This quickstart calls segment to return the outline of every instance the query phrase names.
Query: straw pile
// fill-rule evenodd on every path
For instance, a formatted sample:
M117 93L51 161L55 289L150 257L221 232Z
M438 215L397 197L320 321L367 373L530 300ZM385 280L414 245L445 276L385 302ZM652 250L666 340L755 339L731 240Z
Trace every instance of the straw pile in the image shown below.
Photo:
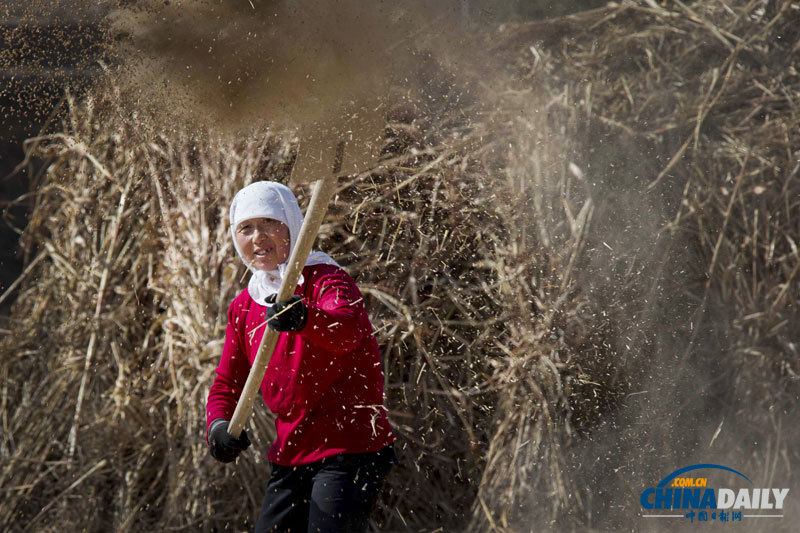
M373 520L382 530L627 528L630 514L608 510L635 506L642 483L708 449L764 480L798 463L784 420L796 413L798 256L798 131L800 12L789 2L644 2L504 29L490 37L498 57L512 68L472 101L454 83L428 87L427 105L398 98L387 115L386 145L380 166L361 175L343 177L319 244L350 270L363 290L382 347L389 409L403 466L393 471ZM261 406L251 419L254 448L231 468L214 463L204 451L204 400L222 344L226 306L243 284L227 230L227 207L236 189L255 179L288 180L295 141L266 131L232 140L224 136L150 131L120 109L115 92L107 88L83 103L72 103L62 131L37 139L30 149L53 161L35 196L36 208L23 240L33 256L14 308L13 335L2 340L1 523L9 530L251 529L267 473L262 452L272 437L269 413ZM727 429L746 421L747 436ZM696 397L684 405L687 387ZM307 188L296 187L303 205Z
M487 474L495 486L486 491L497 517L516 517L515 528L526 529L535 515L547 522L579 519L578 524L615 529L630 527L630 512L609 513L608 508L633 509L645 484L679 465L713 459L747 468L762 484L795 479L797 431L788 423L798 412L797 300L800 295L797 215L800 161L800 8L789 1L741 2L655 2L648 0L509 29L496 51L515 51L515 91L532 91L546 99L550 126L563 128L570 142L562 151L584 174L595 207L579 264L578 285L602 308L610 326L601 335L614 354L611 366L590 376L607 388L606 400L618 401L614 415L595 425L585 440L572 440L566 475L574 491L563 510L573 518L545 511L560 494L533 493L501 473L511 471L512 461ZM533 470L543 473L549 465L541 455ZM514 448L507 446L504 457L513 457ZM646 521L637 527L655 527Z

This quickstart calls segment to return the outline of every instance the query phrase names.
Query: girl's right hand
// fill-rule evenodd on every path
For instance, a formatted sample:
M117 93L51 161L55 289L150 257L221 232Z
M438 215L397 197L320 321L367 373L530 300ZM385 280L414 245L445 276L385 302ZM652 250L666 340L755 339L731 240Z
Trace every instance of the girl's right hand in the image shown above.
M238 457L239 453L249 447L251 443L244 429L238 438L233 437L227 432L229 421L219 418L213 421L209 429L209 452L213 458L221 462L226 463L232 462Z

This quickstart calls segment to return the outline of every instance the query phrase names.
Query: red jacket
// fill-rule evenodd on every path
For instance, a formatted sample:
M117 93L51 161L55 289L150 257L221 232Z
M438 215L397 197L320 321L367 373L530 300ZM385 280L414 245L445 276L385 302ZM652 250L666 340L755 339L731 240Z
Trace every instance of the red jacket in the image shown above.
M360 292L351 277L338 266L322 264L304 267L304 282L294 293L303 296L309 311L307 323L300 332L281 332L261 386L263 400L275 415L277 438L268 451L268 460L284 466L307 464L340 453L358 453L379 450L395 440L383 405L383 376L378 346ZM241 393L265 330L264 321L266 307L256 303L245 288L229 306L226 337L222 355L207 401L207 428L217 417L230 420Z

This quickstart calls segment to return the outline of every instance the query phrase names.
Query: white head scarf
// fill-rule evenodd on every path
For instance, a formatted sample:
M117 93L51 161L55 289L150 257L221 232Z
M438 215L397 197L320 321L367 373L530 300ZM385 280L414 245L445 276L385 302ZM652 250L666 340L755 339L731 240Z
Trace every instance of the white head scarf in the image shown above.
M243 221L255 218L267 218L280 221L288 227L290 237L289 258L294 249L304 218L297 201L294 195L289 188L279 183L267 181L257 181L243 188L235 195L230 208L230 230L237 253L252 273L248 286L250 296L259 304L266 305L266 298L278 292L288 265L288 259L275 270L268 271L256 269L247 263L238 246L235 235L236 227ZM332 258L323 252L311 251L304 265L325 264L338 265ZM302 274L298 281L299 285L304 282Z

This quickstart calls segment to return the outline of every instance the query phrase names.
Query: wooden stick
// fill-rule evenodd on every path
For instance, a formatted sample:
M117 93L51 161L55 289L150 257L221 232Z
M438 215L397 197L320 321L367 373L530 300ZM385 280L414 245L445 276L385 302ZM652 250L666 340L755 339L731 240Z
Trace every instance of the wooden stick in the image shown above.
M317 234L336 184L336 173L340 168L344 144L340 143L337 149L333 175L317 181L296 243L291 255L279 290L275 301L286 301L293 295L303 268ZM228 427L228 433L235 438L239 437L258 393L280 333L267 327L262 338L248 377Z

